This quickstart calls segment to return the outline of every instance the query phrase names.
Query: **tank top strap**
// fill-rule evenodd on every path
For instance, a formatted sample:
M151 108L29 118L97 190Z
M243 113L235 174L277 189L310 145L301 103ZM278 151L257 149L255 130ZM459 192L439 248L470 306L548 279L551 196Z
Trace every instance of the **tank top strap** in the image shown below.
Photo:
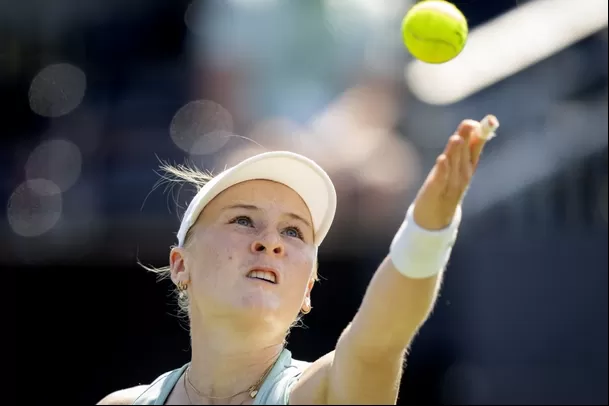
M289 398L292 388L302 374L310 364L308 362L293 360L290 350L284 349L278 359L274 366L260 388L258 393L253 403L255 405L287 405L289 402Z
M188 366L189 362L180 368L167 372L160 376L154 381L149 386L134 402L133 405L164 405L169 395Z

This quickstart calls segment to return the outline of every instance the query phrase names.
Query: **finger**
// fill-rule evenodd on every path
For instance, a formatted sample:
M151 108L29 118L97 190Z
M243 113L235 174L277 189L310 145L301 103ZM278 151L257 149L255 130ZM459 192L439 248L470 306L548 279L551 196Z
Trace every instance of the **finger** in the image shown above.
M455 133L449 139L446 145L445 149L443 153L449 160L449 164L452 159L452 157L457 151L462 140L462 139L459 135Z
M448 157L444 154L442 154L436 159L435 174L436 178L441 181L445 183L448 181L450 172Z
M426 181L431 187L439 190L443 190L445 189L449 179L450 169L449 165L448 158L445 154L441 154L436 158L436 162Z
M457 134L462 137L468 144L470 140L474 134L480 127L480 123L474 120L468 120L463 121L459 126L457 130Z
M471 160L470 145L471 139L475 137L480 126L478 122L471 120L464 120L460 125L456 133L464 140L464 146L461 150L461 161L459 171L460 169L463 179L469 179L471 170Z
M479 161L485 145L487 141L478 136L472 138L470 145L470 158L474 169L477 168Z
M480 157L487 142L494 137L496 131L499 126L499 122L495 116L491 115L488 115L481 121L479 131L477 136L472 137L470 146L471 152L471 160L475 169L479 163Z
M456 134L451 137L449 142L450 146L450 152L448 156L450 171L449 177L450 187L453 189L458 189L460 185L461 181L461 172L460 168L461 164L462 150L465 145L463 138L457 134Z

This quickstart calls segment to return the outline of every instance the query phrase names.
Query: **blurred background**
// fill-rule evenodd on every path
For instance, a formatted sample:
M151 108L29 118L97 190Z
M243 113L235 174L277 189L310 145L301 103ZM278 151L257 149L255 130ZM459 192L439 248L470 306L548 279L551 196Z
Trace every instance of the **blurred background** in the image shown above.
M158 162L190 163L215 172L263 150L288 149L314 158L331 174L339 193L338 217L320 252L322 282L312 291L314 310L290 336L289 347L297 358L311 361L333 349L336 340L357 309L371 275L384 256L410 202L450 134L462 119L496 114L501 122L500 134L488 146L464 205L465 218L436 310L414 342L402 386L400 404L607 404L607 54L607 0L466 0L454 2L468 18L472 32L465 52L448 64L432 66L413 61L401 43L400 22L413 0L200 0L190 1L14 0L0 5L0 89L3 129L0 144L1 198L5 208L0 226L1 266L5 276L6 327L17 335L6 335L13 391L7 401L62 399L90 405L114 390L147 382L189 360L189 335L179 318L169 282L160 282L136 263L165 266L185 207L193 190L156 188Z

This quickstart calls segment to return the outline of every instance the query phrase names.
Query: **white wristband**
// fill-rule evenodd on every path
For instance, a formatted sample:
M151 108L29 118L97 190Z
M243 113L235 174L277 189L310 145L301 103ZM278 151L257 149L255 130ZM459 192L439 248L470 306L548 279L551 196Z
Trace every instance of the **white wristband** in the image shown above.
M462 215L461 206L457 208L452 223L445 229L434 231L424 229L416 224L413 218L414 206L410 205L405 220L397 232L391 244L389 255L396 269L402 274L410 278L419 279L430 277L440 273L446 266L450 257L453 246L456 240Z

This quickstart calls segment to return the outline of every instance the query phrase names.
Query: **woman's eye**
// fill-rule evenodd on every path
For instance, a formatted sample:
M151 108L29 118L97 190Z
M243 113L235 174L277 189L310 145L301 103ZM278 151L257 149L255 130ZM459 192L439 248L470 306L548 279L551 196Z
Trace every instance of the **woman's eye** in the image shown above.
M229 223L233 224L237 224L241 226L247 227L251 227L253 226L253 222L252 221L249 217L245 216L240 216L235 218Z
M296 227L289 227L284 230L284 234L289 237L303 239L303 235L301 231Z

